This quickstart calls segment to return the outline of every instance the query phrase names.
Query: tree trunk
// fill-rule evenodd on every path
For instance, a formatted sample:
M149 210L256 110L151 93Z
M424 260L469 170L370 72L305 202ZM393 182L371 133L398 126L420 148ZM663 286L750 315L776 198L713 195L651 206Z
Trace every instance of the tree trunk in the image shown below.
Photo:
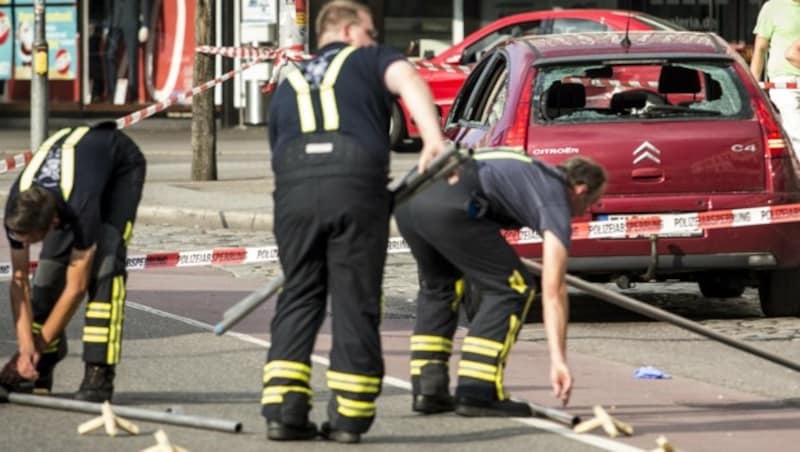
M216 131L213 88L192 97L192 124L191 139L193 154L191 173L192 180L217 180L216 145ZM214 0L197 0L195 8L195 36L197 46L214 45L214 27L213 20ZM195 53L193 69L193 87L205 82L214 78L214 55Z

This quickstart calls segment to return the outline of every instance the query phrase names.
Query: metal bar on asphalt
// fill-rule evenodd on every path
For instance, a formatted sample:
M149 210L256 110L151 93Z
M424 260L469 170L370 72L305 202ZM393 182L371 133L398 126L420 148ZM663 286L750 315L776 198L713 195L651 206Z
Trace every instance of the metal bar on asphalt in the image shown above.
M800 364L747 343L717 332L698 323L647 304L629 297L588 282L574 276L567 274L566 279L567 284L610 303L653 319L667 322L700 335L788 368L800 372ZM522 262L535 273L541 275L542 265L529 259L522 258Z
M222 335L262 303L270 298L281 289L285 279L283 274L279 274L272 279L267 283L253 292L224 312L222 321L215 325L214 332L217 335Z
M467 160L473 153L472 148L462 148L452 144L447 150L432 160L425 171L421 174L413 170L408 173L403 177L389 184L387 189L394 194L395 205L399 204L417 193L430 183L447 176L457 167ZM282 274L277 276L260 288L248 295L224 312L222 320L214 326L214 333L221 336L256 308L273 296L281 287L285 280Z
M237 421L199 416L178 414L117 405L112 405L113 411L117 415L132 419L190 427L234 433L242 432L242 423ZM73 411L96 414L102 414L102 404L47 396L17 393L11 392L5 397L10 403L46 408Z
M564 424L570 427L573 427L581 422L580 417L558 409L546 407L523 399L511 399L513 400L527 404L535 415L541 417Z

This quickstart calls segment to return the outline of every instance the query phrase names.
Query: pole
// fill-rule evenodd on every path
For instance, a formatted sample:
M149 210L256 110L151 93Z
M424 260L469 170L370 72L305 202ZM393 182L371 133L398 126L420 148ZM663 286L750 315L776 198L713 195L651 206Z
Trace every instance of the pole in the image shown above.
M653 319L667 322L700 335L796 371L800 372L800 364L720 333L710 329L698 323L649 305L629 297L588 282L574 276L567 274L566 279L567 284L582 291L615 305ZM529 259L521 258L523 264L535 273L541 275L542 265Z
M195 181L217 180L216 141L216 129L214 100L213 89L208 91L192 96L192 117L191 138L192 150L191 179ZM214 45L214 29L213 25L214 9L214 0L197 0L195 4L195 33L197 45ZM195 53L193 72L194 86L214 78L214 55Z
M45 141L48 131L48 46L45 34L45 0L36 0L34 6L34 43L31 82L30 115L30 150L35 151Z
M224 83L221 88L222 92L222 107L221 128L232 128L236 124L237 116L234 104L234 83ZM221 41L223 46L234 46L234 30L235 26L234 19L234 5L232 0L222 0L222 6L221 18L222 22L222 32ZM222 58L221 69L222 73L227 73L234 69L234 60L231 58Z
M568 426L573 427L581 422L580 417L561 410L542 406L526 400L518 399L512 399L515 401L527 404L535 416L542 417Z
M223 419L155 411L125 406L113 405L113 412L120 416L138 420L169 424L181 426L235 433L242 432L242 422ZM97 414L102 414L102 404L47 396L17 393L7 393L0 386L0 402L4 399L11 403L36 407Z
M270 298L281 289L285 279L283 274L279 274L263 286L253 292L224 312L222 321L215 325L214 329L215 335L222 335L261 304Z

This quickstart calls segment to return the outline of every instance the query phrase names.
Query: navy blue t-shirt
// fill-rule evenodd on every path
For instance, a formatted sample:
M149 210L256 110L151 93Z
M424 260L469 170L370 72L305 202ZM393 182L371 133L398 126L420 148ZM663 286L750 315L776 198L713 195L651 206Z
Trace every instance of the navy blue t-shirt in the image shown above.
M542 236L547 229L554 234L568 250L570 246L571 236L571 205L568 196L568 186L565 178L558 168L547 167L544 163L534 160L532 163L514 159L488 159L478 161L478 175L484 193L493 209L500 208L502 214L536 231Z
M384 75L389 65L406 57L391 48L378 45L357 49L347 57L333 86L340 120L339 132L351 136L360 142L367 151L378 153L376 161L389 165L389 139L388 135L392 104L394 97L384 84ZM273 162L282 154L287 144L302 135L295 92L288 80L284 80L277 88L270 103L269 122L269 138ZM320 49L315 58L302 65L302 71L311 88L311 95L318 127L323 125L318 88L331 61L346 44L342 43L332 43Z

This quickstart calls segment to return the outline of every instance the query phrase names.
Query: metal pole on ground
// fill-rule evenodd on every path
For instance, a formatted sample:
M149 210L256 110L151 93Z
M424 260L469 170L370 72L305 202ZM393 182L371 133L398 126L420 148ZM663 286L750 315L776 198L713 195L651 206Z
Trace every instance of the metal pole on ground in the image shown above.
M747 343L717 332L698 323L618 293L588 282L574 276L567 274L566 279L567 284L586 293L623 308L637 313L652 319L667 322L679 327L748 353L762 358L790 369L800 372L800 364L762 349L753 346ZM542 265L529 259L522 258L522 262L534 273L541 275Z
M168 413L125 406L113 405L114 414L132 419L167 424L233 433L242 432L242 423L238 421L190 415ZM4 389L0 386L0 401L7 401L11 403L38 407L96 414L102 414L102 404L55 397L18 393L6 393Z
M34 33L32 71L31 77L30 112L30 150L35 151L46 138L48 133L48 101L49 97L48 88L48 45L45 34L45 0L36 0L34 6Z

